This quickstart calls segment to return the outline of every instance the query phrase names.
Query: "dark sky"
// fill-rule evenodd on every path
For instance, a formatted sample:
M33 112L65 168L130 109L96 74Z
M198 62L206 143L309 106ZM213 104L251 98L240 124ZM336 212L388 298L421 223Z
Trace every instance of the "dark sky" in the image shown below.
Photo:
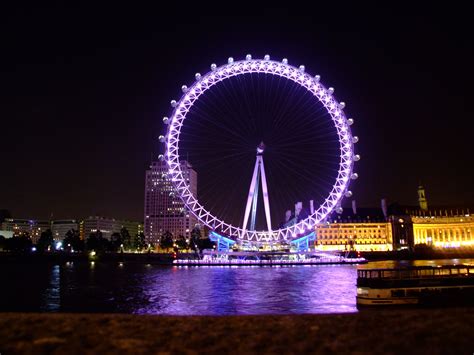
M474 179L472 135L474 131L472 101L474 94L472 17L469 9L451 3L384 7L346 6L338 2L330 9L314 2L309 5L288 2L294 9L251 6L230 10L232 2L186 9L181 1L173 8L133 8L130 2L124 6L114 3L101 7L44 7L21 5L17 8L4 8L0 19L1 39L0 105L1 133L0 208L10 209L15 217L45 218L53 213L56 218L81 217L95 213L120 218L143 219L144 172L150 161L159 151L158 135L164 132L160 118L170 114L169 100L179 98L181 84L191 84L195 72L205 73L212 62L224 64L227 57L241 58L250 52L256 57L269 53L274 58L287 57L294 65L305 64L309 71L322 75L324 84L336 87L336 97L347 103L347 113L355 118L354 133L362 139L357 148L362 157L356 169L360 176L352 188L359 205L378 205L381 197L407 204L416 202L416 187L420 181L426 186L428 199L433 204L466 205L474 202L472 183Z

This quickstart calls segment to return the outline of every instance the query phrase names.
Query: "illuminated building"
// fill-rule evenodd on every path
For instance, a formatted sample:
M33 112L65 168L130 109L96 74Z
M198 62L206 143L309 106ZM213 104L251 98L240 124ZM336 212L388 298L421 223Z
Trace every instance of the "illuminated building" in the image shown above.
M130 236L134 236L142 232L142 223L133 221L129 221L117 220L113 218L110 218L98 216L89 216L88 218L82 221L79 226L80 235L82 239L86 239L91 233L101 232L104 238L110 239L113 233L120 233L122 228L126 228Z
M357 209L354 200L352 209L344 208L341 214L337 214L333 213L325 222L316 226L316 240L315 244L317 249L327 251L348 251L352 250L359 251L389 251L393 249L393 243L391 223L387 220L382 209L366 208Z
M422 211L427 211L428 209L428 205L426 197L424 188L423 186L419 186L418 189L418 198L419 206Z
M424 216L412 217L415 245L420 244L424 244L438 248L473 247L474 245L474 217L469 214L464 215L446 216Z
M77 221L75 220L53 220L55 221L51 221L51 232L52 230L54 240L60 240L64 239L65 236L68 231L73 230L78 230L79 225Z
M50 228L50 222L45 220L19 219L6 218L2 224L2 229L4 230L13 232L13 236L29 235L31 238L33 243L37 243L42 232L43 232Z
M198 222L196 218L187 210L179 197L175 192L172 184L167 175L168 170L165 162L153 162L150 167L146 172L145 188L144 225L144 231L147 242L158 243L164 232L171 232L175 239L179 236L190 237L191 231ZM189 189L194 196L197 196L197 173L187 161L181 161L181 168L183 173L183 177L189 185Z

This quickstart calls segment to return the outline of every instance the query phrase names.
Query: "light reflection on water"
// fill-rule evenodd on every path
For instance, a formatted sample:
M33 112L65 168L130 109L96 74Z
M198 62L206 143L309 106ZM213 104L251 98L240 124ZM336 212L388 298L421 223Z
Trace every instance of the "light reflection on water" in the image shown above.
M0 272L7 276L4 285L8 285L0 294L0 311L93 312L113 312L147 314L187 315L293 314L357 312L355 301L356 291L356 274L357 266L347 265L321 266L249 267L168 267L128 263L76 263L57 265L20 265L6 264L0 265ZM399 265L433 265L465 263L474 264L474 259L451 259L447 260L403 262L393 261L373 262L357 267L393 267Z

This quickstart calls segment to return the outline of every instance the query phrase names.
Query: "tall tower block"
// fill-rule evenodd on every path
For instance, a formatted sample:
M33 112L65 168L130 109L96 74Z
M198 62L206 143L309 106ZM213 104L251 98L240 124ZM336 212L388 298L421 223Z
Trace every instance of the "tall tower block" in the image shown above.
M425 193L425 191L424 187L420 185L418 188L418 198L419 206L422 211L427 211L428 209L428 205Z

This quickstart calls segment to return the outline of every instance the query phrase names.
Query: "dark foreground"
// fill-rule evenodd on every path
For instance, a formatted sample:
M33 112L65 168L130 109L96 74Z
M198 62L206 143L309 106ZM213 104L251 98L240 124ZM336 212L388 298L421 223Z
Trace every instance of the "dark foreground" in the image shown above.
M474 350L474 339L471 334L474 327L474 309L437 309L433 310L378 310L342 315L247 316L217 317L176 317L109 314L42 314L8 313L0 314L0 354L18 353L35 354L54 353L58 354L101 353L255 353L363 353L398 354L404 353L455 354L472 354Z

